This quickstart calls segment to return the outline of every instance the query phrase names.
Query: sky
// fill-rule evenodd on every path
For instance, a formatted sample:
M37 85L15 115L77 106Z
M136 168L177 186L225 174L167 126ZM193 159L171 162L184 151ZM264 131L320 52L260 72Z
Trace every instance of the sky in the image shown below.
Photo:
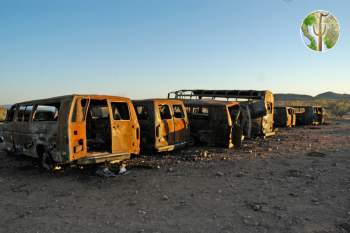
M180 89L246 89L271 90L276 93L297 93L314 95L326 91L333 91L341 93L350 93L350 27L349 0L147 0L0 0L0 104L9 104L25 100L50 97L74 93L119 95L137 99L157 97L165 97L169 91ZM304 45L300 32L300 26L304 17L311 12L320 9L329 11L338 19L340 26L340 38L334 48L324 53L318 53L310 50Z

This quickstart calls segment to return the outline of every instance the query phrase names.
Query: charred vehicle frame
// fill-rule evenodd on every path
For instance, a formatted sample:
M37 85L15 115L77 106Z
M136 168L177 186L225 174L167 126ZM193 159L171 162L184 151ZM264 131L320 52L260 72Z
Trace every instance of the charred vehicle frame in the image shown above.
M139 126L136 115L130 99L121 97L97 95L68 95L53 98L23 102L14 104L8 112L6 120L0 127L0 135L4 141L0 144L1 149L11 152L16 152L40 159L41 164L48 169L54 164L68 164L72 163L83 164L107 162L119 162L129 158L131 154L139 154Z
M184 102L189 119L190 126L191 140L193 144L205 144L211 146L225 147L229 148L236 147L240 147L243 136L243 131L241 126L242 122L242 115L239 104L239 102L198 99L193 99L191 100L183 100Z
M324 108L320 106L292 106L295 110L296 114L296 124L299 125L315 125L324 124L325 122L325 108Z
M284 107L278 106L280 107L275 107L274 118L274 123L275 127L294 127L296 124L296 118L295 109L292 107Z
M168 93L168 98L173 99L209 99L216 100L235 101L240 103L241 110L246 112L246 116L249 116L249 119L246 119L247 124L243 126L243 130L245 137L249 138L253 138L259 136L265 137L274 135L275 133L273 123L274 125L274 98L272 92L265 90L266 91L246 90L179 90Z

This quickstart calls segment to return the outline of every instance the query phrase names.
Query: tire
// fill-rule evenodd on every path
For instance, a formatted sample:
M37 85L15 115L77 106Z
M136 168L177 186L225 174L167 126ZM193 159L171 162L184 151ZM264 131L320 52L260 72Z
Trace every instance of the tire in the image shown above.
M250 106L241 106L242 119L240 123L239 124L241 125L243 132L244 136L247 138L252 138L252 120L251 113L249 107Z
M232 139L235 148L240 148L242 144L242 141L243 131L240 125L236 124L234 124L232 128L232 137L233 141Z
M47 171L52 171L54 168L54 162L51 157L51 156L48 152L44 151L40 157L39 156L40 163L39 163L41 168Z
M189 138L188 142L188 146L190 146L191 147L196 145L197 144L197 140L196 139L192 134Z

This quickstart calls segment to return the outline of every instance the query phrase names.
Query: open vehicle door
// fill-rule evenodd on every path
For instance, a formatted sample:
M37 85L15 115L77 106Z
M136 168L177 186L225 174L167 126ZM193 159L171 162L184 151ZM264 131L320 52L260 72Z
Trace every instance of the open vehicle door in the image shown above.
M130 111L129 106L127 102L120 102L108 101L111 110L110 119L111 125L111 129L112 153L123 153L130 152L132 148L132 141L136 132L136 126L131 123L130 116Z
M90 102L90 98L78 97L77 97L74 102L73 110L70 121L69 128L70 148L72 156L71 160L76 160L86 155L87 151L86 128L86 117L87 111L89 107Z

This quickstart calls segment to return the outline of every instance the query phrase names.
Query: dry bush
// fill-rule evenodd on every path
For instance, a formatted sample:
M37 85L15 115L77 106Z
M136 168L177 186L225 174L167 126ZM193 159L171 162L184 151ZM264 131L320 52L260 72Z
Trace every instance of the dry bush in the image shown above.
M337 118L341 118L345 115L350 112L350 101L338 101L332 104L328 107L331 113Z

